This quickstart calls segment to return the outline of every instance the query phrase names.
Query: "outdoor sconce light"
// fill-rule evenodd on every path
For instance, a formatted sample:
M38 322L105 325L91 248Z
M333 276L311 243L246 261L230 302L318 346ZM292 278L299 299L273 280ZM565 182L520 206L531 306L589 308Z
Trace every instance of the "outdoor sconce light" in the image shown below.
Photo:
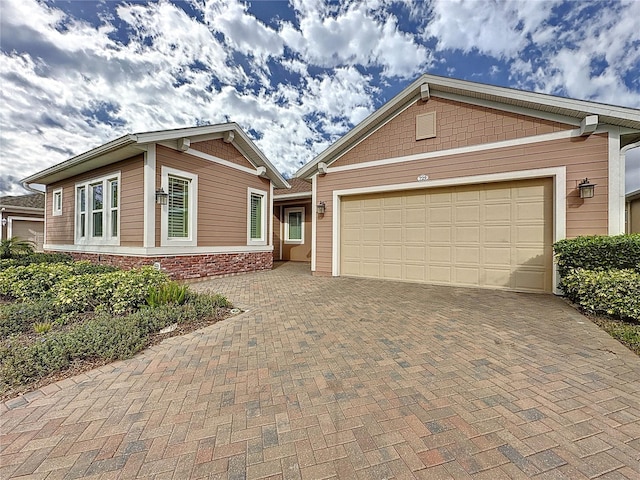
M2 220L2 225L3 227L7 225L7 220L8 219L4 218Z
M578 185L580 196L580 198L592 198L594 195L595 188L596 184L590 183L587 177Z
M155 192L156 203L160 205L166 205L168 200L168 194L164 192L165 191L161 188Z
M326 207L326 206L324 201L320 201L317 205L317 213L322 215L325 213Z

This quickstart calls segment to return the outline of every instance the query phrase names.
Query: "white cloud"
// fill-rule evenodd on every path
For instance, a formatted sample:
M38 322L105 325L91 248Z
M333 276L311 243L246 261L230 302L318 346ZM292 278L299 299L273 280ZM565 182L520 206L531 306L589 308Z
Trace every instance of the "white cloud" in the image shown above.
M474 51L497 58L514 57L529 44L528 35L536 32L545 21L556 2L547 1L525 2L516 0L485 2L478 2L474 0L435 0L432 5L432 18L425 31L425 37L436 37L439 50L457 49L467 53Z
M368 9L366 4L353 3L334 13L327 4L319 2L312 4L302 2L295 4L298 11L299 28L288 22L283 22L280 33L287 46L313 64L327 68L331 68L352 64L359 64L367 67L380 65L383 69L383 76L407 78L430 65L431 57L427 49L416 41L411 34L401 31L398 27L396 18L388 12L384 16L384 20L377 18L377 12Z

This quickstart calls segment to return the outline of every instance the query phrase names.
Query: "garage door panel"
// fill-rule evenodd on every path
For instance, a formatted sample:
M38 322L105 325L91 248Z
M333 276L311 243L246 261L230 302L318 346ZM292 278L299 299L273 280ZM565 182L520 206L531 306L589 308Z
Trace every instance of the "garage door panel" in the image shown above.
M396 245L386 245L382 247L382 257L386 263L386 261L395 261L399 262L402 261L402 252L403 248L401 244Z
M436 265L430 264L428 268L428 281L439 283L444 283L448 284L452 282L452 268L447 265Z
M422 245L423 246L409 246L405 245L403 248L404 258L406 262L421 262L423 265L426 260L426 246Z
M477 268L469 267L454 267L455 280L457 284L466 285L474 285L474 286L479 284L479 272Z
M405 230L406 235L405 236L405 241L410 243L413 242L418 242L423 243L426 237L427 231L426 227L422 226L423 227L406 227Z
M479 223L480 221L480 209L479 205L466 205L462 206L458 206L455 210L455 221L457 224L462 222Z
M551 291L553 191L550 178L500 183L431 189L401 193L371 195L364 197L342 198L341 243L340 259L341 274L447 284L469 285L530 291Z
M545 205L541 202L528 202L526 203L521 203L517 204L516 209L516 221L524 221L537 220L543 223L545 216Z
M546 273L540 270L525 270L521 269L514 273L515 281L515 288L519 290L530 291L540 291L544 290Z
M496 268L484 268L485 281L485 285L487 286L499 288L510 287L512 272L510 268L504 268L500 269Z
M428 210L428 216L427 220L429 225L432 226L439 224L444 224L449 225L452 221L452 207L448 206L433 206L432 203L434 202L430 202L430 206Z
M483 230L484 234L484 242L486 243L511 244L511 235L512 227L509 225L485 225Z
M495 204L484 204L484 222L502 222L511 223L511 203L497 203Z
M471 263L475 265L480 265L480 247L459 247L455 249L455 263L464 263L468 264Z
M406 225L414 224L418 224L424 227L425 221L425 211L424 206L417 208L414 206L412 206L407 208L406 207L404 221Z
M386 263L386 261L383 265L383 272L384 278L396 280L402 280L402 265L399 263Z
M456 236L455 241L456 243L471 244L475 244L479 243L480 239L480 229L479 225L474 227L456 227L455 232Z
M484 266L489 265L493 267L498 266L510 266L512 262L511 257L511 246L505 247L486 247L483 249L484 257Z

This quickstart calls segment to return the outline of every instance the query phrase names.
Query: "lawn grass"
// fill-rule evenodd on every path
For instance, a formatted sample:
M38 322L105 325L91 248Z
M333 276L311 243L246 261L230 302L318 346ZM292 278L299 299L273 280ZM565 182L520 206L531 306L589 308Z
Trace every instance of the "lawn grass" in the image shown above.
M611 336L627 347L637 355L640 356L640 323L598 316L590 316L589 318L597 325Z

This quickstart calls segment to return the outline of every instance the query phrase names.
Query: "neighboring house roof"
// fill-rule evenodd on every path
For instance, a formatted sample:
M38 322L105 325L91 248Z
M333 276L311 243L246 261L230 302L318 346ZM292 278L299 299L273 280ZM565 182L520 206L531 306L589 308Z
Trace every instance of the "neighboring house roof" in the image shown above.
M44 194L31 194L16 196L6 196L0 197L0 207L17 207L20 209L25 209L44 210L45 204L45 198Z
M186 138L193 142L220 138L228 143L232 143L256 168L265 167L266 171L264 176L271 179L277 188L288 188L288 183L237 123L226 123L213 125L129 134L113 140L28 177L22 180L22 184L50 184L142 153L148 144L175 141Z
M630 192L625 195L626 202L631 202L640 199L640 189L637 189L637 190Z
M290 199L312 197L312 186L310 182L306 180L298 178L293 178L288 180L287 180L291 187L291 188L274 189L274 199Z
M308 179L318 171L318 164L323 163L329 165L365 138L419 99L431 96L459 101L510 112L515 112L545 119L550 119L578 127L586 117L597 115L597 123L621 127L622 146L640 140L640 110L636 109L573 99L538 93L425 74L420 77L392 99L370 115L341 138L330 146L311 161L299 169L295 176Z

